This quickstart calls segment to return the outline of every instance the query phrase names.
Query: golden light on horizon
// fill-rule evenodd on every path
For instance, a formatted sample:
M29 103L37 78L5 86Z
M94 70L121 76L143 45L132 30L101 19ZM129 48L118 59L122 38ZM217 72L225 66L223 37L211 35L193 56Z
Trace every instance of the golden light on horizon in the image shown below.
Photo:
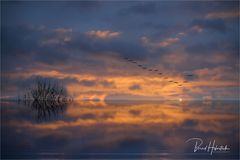
M179 98L178 101L181 102L184 100L181 98Z

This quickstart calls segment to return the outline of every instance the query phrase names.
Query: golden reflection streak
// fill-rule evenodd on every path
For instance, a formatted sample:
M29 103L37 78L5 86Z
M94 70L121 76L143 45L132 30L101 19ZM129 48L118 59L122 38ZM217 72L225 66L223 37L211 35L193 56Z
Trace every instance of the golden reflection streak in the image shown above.
M61 120L49 123L37 124L32 123L28 121L24 121L20 123L15 121L9 121L7 124L16 127L20 127L40 129L51 129L56 130L65 127L92 126L101 124L108 125L138 125L142 126L147 125L156 124L160 126L164 125L171 126L181 126L185 121L190 120L197 122L196 126L191 127L196 130L205 132L210 131L221 131L222 129L226 129L233 126L223 126L221 121L234 121L236 118L229 114L217 112L212 113L208 113L204 110L208 108L198 106L190 107L184 106L179 105L169 104L133 104L125 106L112 105L102 104L101 102L95 103L81 102L78 104L76 103L69 106L65 114L69 117L75 118L75 121L61 121Z

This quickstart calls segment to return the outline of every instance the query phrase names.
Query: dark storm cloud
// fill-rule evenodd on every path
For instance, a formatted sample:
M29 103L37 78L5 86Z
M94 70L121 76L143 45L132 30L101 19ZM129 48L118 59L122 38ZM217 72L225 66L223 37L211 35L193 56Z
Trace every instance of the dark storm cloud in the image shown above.
M37 43L34 39L35 38L33 30L29 30L24 27L21 26L17 27L10 27L2 26L1 29L1 56L1 64L2 70L12 70L16 68L20 63L24 66L28 65L26 62L32 55L31 51L36 47Z
M162 31L162 32L167 30L168 28L169 27L165 24L162 24L158 22L159 23L153 22L144 22L143 25L143 27L150 28L150 29L154 29Z
M187 46L186 49L189 53L194 53L205 54L221 49L223 46L219 43L214 42L210 43L198 43Z
M82 60L89 55L94 54L99 55L108 53L117 55L123 57L127 57L137 59L141 59L145 57L147 52L141 45L135 42L128 41L124 40L108 40L104 41L100 39L94 39L87 36L86 34L78 32L74 33L74 37L71 37L71 34L66 32L57 32L56 29L52 29L44 27L38 27L16 26L14 27L3 27L2 30L3 34L2 36L3 42L2 47L3 70L15 70L19 66L23 67L28 66L34 65L34 62L38 62L44 64L53 65L57 65L66 64L69 59L73 56L78 60L80 56ZM71 38L71 41L64 42L65 38ZM77 51L73 54L72 51ZM95 65L99 63L94 62Z
M165 14L167 17L168 15L166 14L169 14L181 12L194 12L198 11L200 12L204 9L208 8L206 7L206 3L197 2L185 1L179 3L175 1L167 2L156 2L152 1L150 2L143 1L139 2L133 2L127 3L130 5L126 5L126 7L120 10L119 14L124 16L127 15L146 15L150 16L154 14L155 15L158 13ZM218 5L213 2L209 2L208 5L214 8L214 4L215 6ZM170 17L173 18L175 17Z
M204 56L208 56L209 57L214 54L218 53L220 55L226 56L225 57L229 60L225 62L228 63L233 60L237 58L239 56L237 50L238 50L237 47L236 41L226 37L226 39L218 41L219 40L210 40L210 42L195 42L186 46L185 50L190 54L194 56L200 56L200 55L206 60Z
M25 53L30 50L34 49L34 48L37 44L36 38L38 38L35 31L23 26L12 27L2 26L1 29L2 47L2 51L3 51L2 55L11 55L15 56L18 54L15 52L20 51L21 51L24 53Z
M213 31L217 31L223 33L225 33L227 28L225 22L223 20L219 19L207 20L209 19L196 19L198 20L194 20L192 23L192 26L195 26L196 25L201 27L205 29L208 29Z
M13 37L6 43L9 45L10 41L15 38L15 42L21 42L15 46L10 46L8 47L14 51L20 49L24 49L23 51L27 54L26 52L37 52L36 60L50 64L55 62L61 61L65 59L66 60L71 53L64 53L63 51L64 49L75 50L79 50L87 53L88 54L112 53L116 53L116 54L121 56L133 58L140 59L146 55L146 50L137 42L133 42L125 40L117 39L104 41L100 39L94 39L87 36L83 33L76 33L72 40L63 44L59 42L63 39L58 33L51 31L46 30L44 31L36 31L25 28L24 30L17 30ZM51 43L45 46L41 46L41 41L54 40L55 43ZM9 31L13 34L15 32ZM29 41L24 42L25 39ZM23 39L23 43L21 43Z
M81 12L92 12L96 10L96 9L102 5L103 4L99 2L101 1L70 1L68 2L63 2L65 6L73 7L74 8Z
M51 65L66 64L70 57L69 58L69 54L63 53L62 51L55 48L42 48L44 49L39 49L39 50L35 55L34 61L39 62Z
M1 66L2 72L15 72L40 71L48 72L53 70L60 73L73 74L87 74L101 77L122 73L122 68L128 68L118 63L114 64L116 71L108 70L111 66L109 61L121 57L129 58L150 66L162 68L167 73L181 73L185 71L192 71L196 69L215 67L219 65L223 65L235 67L238 72L237 60L239 56L238 51L239 46L238 29L238 23L236 19L207 19L206 16L212 13L223 13L225 11L237 10L238 2L178 2L174 1L168 2L112 2L90 1L75 1L71 2L61 1L53 1L49 2L45 1L29 1L7 2L3 1L1 10L2 18L1 30L2 34ZM92 87L96 86L109 87L115 87L115 83L97 79L92 81L78 79L74 82L80 85ZM86 33L91 32L102 31L121 33L113 38L102 39L93 37L89 37ZM176 37L178 36L179 40L177 44L157 48L160 43L164 43L167 39ZM4 77L0 79L6 84L11 84L11 86L4 86L5 89L13 91L17 82ZM140 38L147 37L150 41L149 45L144 45ZM196 34L191 28L198 25L201 30ZM126 73L132 73L134 67L129 65L129 71ZM128 88L133 90L142 89L136 86ZM176 57L167 56L179 51ZM188 80L195 80L191 77L187 77ZM164 61L168 58L172 58L172 60ZM183 32L183 36L178 35ZM129 97L135 97L133 94Z
M155 2L143 2L140 4L135 4L127 8L121 10L120 13L122 15L133 14L131 13L136 14L142 14L140 15L149 14L154 14L157 10L157 6Z
M98 54L98 55L102 53L115 53L118 55L125 57L132 58L141 59L145 57L147 53L146 49L143 47L137 42L132 42L125 40L118 39L110 40L105 41L100 39L94 39L90 38L83 34L79 34L77 37L73 38L73 39L70 43L69 41L68 47L71 48L79 50L84 51L90 54Z
M101 4L101 2L100 1L96 1L92 0L94 1L71 1L67 2L67 1L63 3L68 6L68 5L71 6L75 6L81 8L82 7L86 8L90 7L88 8L100 6Z
M8 27L4 26L1 28L2 34L2 62L3 70L15 70L17 66L21 66L22 68L28 66L28 67L32 66L35 62L39 62L52 65L61 64L65 63L68 58L70 54L65 54L62 49L61 45L53 46L42 46L41 43L44 39L48 38L53 37L57 39L59 38L57 33L53 31L45 29L40 29L33 27L24 26L20 26Z

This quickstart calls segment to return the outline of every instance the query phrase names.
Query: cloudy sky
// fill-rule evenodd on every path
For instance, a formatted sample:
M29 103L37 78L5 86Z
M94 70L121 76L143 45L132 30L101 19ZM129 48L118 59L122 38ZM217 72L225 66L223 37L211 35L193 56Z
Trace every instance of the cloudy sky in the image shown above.
M239 94L239 83L238 79L239 69L239 15L238 2L216 2L190 2L173 1L167 2L163 1L153 2L138 1L128 2L93 1L55 2L20 2L2 2L1 9L2 18L1 29L1 97L13 97L21 93L28 88L36 77L43 77L51 79L57 79L66 86L68 93L76 99L166 99L237 99ZM136 64L123 59L128 58L136 61ZM142 65L149 68L145 70L137 65Z

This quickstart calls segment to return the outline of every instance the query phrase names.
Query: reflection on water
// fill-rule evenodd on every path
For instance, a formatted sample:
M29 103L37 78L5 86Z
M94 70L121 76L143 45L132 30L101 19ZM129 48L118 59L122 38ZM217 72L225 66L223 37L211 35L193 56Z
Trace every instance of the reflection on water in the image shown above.
M50 103L42 104L35 102L29 106L12 102L1 102L1 138L2 158L106 158L138 158L164 158L168 159L177 158L223 158L230 159L239 157L239 131L238 102L234 101L192 102L170 102L166 101L162 102L126 102L118 101L103 102L81 101L68 104L55 105ZM211 155L206 152L193 152L194 143L184 143L187 139L199 136L205 143L215 140L217 145L227 145L231 148L229 152L214 153ZM45 120L39 123L40 118ZM52 119L51 117L59 117Z
M60 114L64 112L66 110L67 104L66 102L49 101L39 101L35 100L27 106L29 106L34 110L37 112L37 119L41 121L42 120L48 120L53 117L54 118L55 118Z

